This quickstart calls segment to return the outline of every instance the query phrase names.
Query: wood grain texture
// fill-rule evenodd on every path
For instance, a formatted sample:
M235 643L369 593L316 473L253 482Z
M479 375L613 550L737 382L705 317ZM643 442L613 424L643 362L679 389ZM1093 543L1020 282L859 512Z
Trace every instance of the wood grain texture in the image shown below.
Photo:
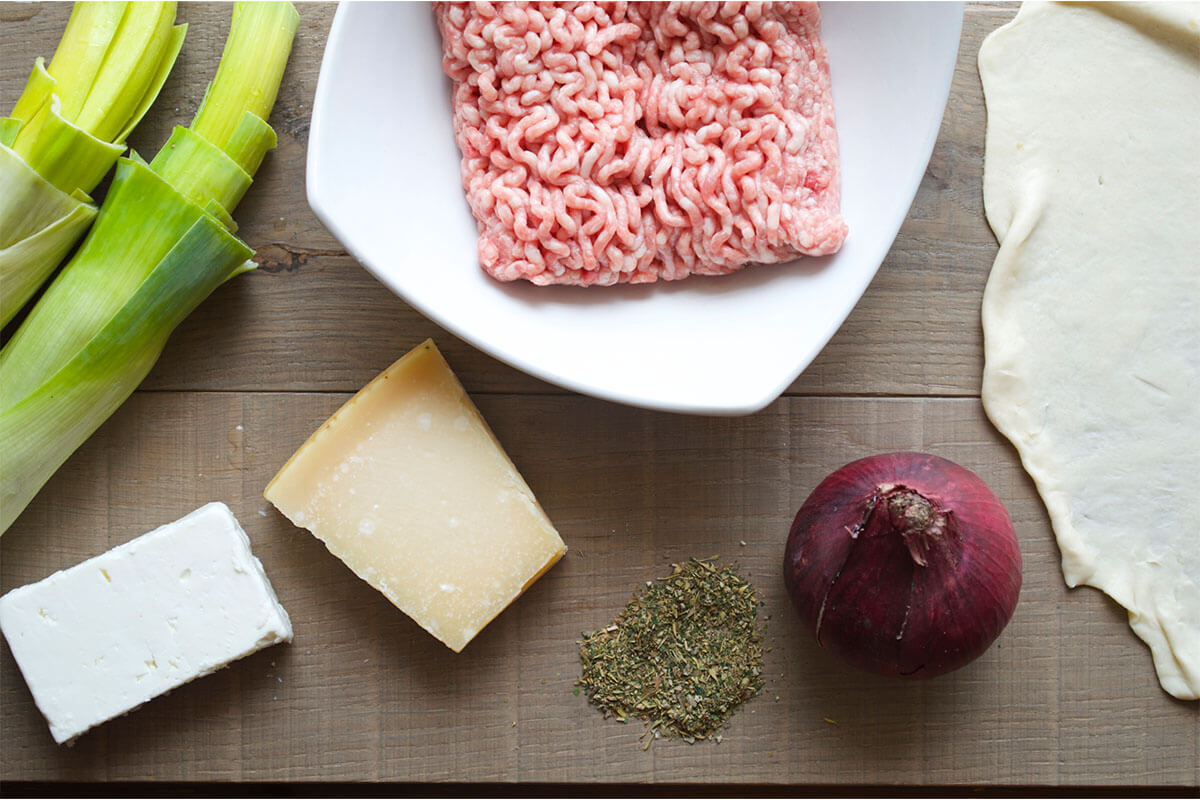
M295 625L295 643L270 648L102 727L69 748L55 747L6 645L0 648L0 780L323 780L589 782L633 781L923 785L1197 785L1200 781L1200 721L1196 704L1174 701L1158 688L1147 649L1129 631L1122 611L1094 590L1066 590L1045 511L1011 447L989 426L977 396L982 363L979 301L996 247L983 216L980 188L985 115L974 57L984 36L1016 12L1011 4L968 5L957 69L940 139L906 223L877 277L842 329L784 397L754 416L734 419L691 417L637 410L573 395L519 373L444 333L373 280L315 220L302 193L308 118L333 6L304 4L301 29L272 121L281 138L236 216L261 268L223 286L179 328L147 382L64 466L0 542L0 592L43 578L215 499L225 500L241 521ZM570 546L567 556L457 656L428 635L263 500L262 489L295 448L361 385L426 336L433 335ZM813 644L798 626L779 580L784 540L794 511L821 477L852 458L899 448L935 452L977 471L1007 503L1021 539L1026 576L1017 614L996 645L974 664L933 682L898 682L849 671ZM661 740L643 751L640 724L607 721L574 692L580 633L607 624L644 581L666 574L674 561L711 554L736 563L761 591L767 617L766 689L731 720L721 744ZM180 4L179 17L191 25L181 60L132 144L148 157L176 123L187 123L216 64L228 23L228 5ZM36 55L50 56L70 8L67 4L0 4L0 106L11 107Z
M1195 705L1170 701L1156 685L1147 651L1132 639L1118 610L1093 591L1068 592L1059 578L1057 552L1036 493L972 398L784 398L752 418L711 419L646 412L573 396L481 395L479 406L572 548L563 560L457 656L427 635L261 499L261 489L298 444L349 396L336 393L138 393L80 452L4 539L3 586L17 586L78 561L216 497L230 501L296 625L295 643L270 649L157 701L84 737L70 750L53 745L7 651L3 655L4 775L9 779L334 779L554 781L580 780L925 783L1188 783L1196 780ZM793 511L829 467L878 450L907 448L936 451L975 470L1005 498L1021 537L1026 575L1021 604L998 644L971 666L933 682L899 682L851 672L815 646L797 625L779 580L783 544ZM575 643L582 631L606 625L638 586L694 554L734 561L762 592L767 620L766 690L733 719L721 744L661 741L643 752L640 725L607 721L571 690L579 670Z

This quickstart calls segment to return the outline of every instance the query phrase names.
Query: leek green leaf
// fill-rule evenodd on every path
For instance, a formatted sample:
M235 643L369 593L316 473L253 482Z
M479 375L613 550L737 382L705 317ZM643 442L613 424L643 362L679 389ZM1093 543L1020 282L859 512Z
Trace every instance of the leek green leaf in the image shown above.
M39 57L8 121L0 123L0 142L47 184L90 205L88 195L110 170L125 149L124 141L157 97L181 49L187 26L173 26L175 3L76 2L49 68ZM53 202L42 184L28 182L8 157L0 160L0 181L10 202L0 204L0 229L7 240L0 255L0 325L9 322L86 232L96 209L74 209L55 214L43 213ZM31 228L21 222L35 212L45 221L41 228ZM29 242L12 238L19 229Z
M215 79L209 86L190 128L224 150L247 110L264 121L268 118L275 101L298 21L298 14L290 3L268 2L244 2L235 4L231 27ZM243 81L242 76L253 73L261 74L261 79L251 82Z
M0 452L3 456L0 490L0 531L6 530L53 473L130 395L152 368L172 331L213 290L242 266L252 252L209 216L199 216L160 259L115 312L101 322L93 336L32 391L0 412Z
M0 146L0 184L6 188L0 195L0 218L6 222L0 229L0 325L6 325L33 295L95 218L97 209L86 195L65 193L42 177L8 147Z
M57 86L57 82L48 71L43 58L38 57L19 99L10 116L28 125L42 108L48 103Z
M172 45L171 28L175 13L175 3L135 3L129 5L92 86L75 122L80 127L107 141L116 141L119 134L142 103L147 88L159 78L162 60Z
M6 117L0 119L0 145L10 148L22 124L20 120L14 118Z
M88 193L111 169L125 149L124 144L111 144L95 137L62 118L57 97L52 97L51 102L38 113L36 127L29 129L36 131L36 138L24 137L25 128L18 135L18 140L26 143L25 153L20 153L31 168L47 181L67 193L80 189Z
M176 127L167 143L149 166L184 194L203 207L210 201L215 201L226 212L234 209L252 183L252 176L222 150L189 128Z
M154 171L129 159L121 159L98 218L71 261L65 266L0 353L0 412L30 391L69 360L121 306L176 242L180 234L206 215L204 209L184 196Z
M65 99L63 112L67 119L75 119L83 105L110 50L113 40L131 3L125 2L102 2L75 2L63 35L51 63L48 74L53 75L59 86L60 96Z
M135 389L154 364L172 330L222 282L253 267L250 248L233 236L232 211L245 193L266 151L275 144L275 135L267 122L298 24L298 15L290 3L237 3L219 71L191 130L178 129L149 165L135 153L119 160L111 187L90 232L0 352L0 533L6 530L54 472ZM8 150L13 175L24 169L29 187L38 187L66 209L64 198L86 205L87 197L79 187L68 193L36 173L15 150ZM52 94L17 131L18 141L29 124L50 132L61 118L62 103ZM84 110L110 127L110 113L117 105L103 101L106 111ZM110 93L102 71L90 92ZM25 248L41 234L35 233L13 244ZM120 39L128 18L124 17L112 41ZM34 129L30 142L49 135ZM36 190L25 188L15 206ZM35 89L51 84L30 80Z
M123 143L141 121L157 97L170 74L186 37L187 25L183 24L170 29L167 43L156 71L151 77L140 101L129 115L125 125L117 135L114 141Z
M251 111L246 111L235 129L224 149L235 162L252 175L257 172L266 153L277 145L277 136L268 123Z

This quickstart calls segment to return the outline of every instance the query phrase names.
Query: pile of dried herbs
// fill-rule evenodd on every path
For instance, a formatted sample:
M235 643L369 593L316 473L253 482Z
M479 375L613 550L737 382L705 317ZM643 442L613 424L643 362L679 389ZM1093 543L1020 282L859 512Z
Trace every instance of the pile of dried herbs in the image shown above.
M761 690L763 652L757 613L759 604L753 587L728 567L718 568L709 560L694 560L674 565L673 574L654 583L640 595L635 595L610 627L586 634L579 643L583 674L577 683L586 690L590 702L622 721L634 717L646 720L649 733L679 736L689 741L713 737L736 708Z

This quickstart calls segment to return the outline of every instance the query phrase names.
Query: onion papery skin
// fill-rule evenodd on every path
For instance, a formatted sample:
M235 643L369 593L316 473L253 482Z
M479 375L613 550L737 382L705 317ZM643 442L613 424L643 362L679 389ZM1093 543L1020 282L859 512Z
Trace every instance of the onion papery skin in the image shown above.
M966 665L983 653L1007 625L1018 602L1022 571L1021 554L1012 521L1000 500L976 474L950 461L927 453L901 452L872 456L847 464L824 479L801 506L791 527L785 551L784 581L800 616L820 644L859 668L886 675L929 679ZM933 512L931 524L912 523L925 512Z

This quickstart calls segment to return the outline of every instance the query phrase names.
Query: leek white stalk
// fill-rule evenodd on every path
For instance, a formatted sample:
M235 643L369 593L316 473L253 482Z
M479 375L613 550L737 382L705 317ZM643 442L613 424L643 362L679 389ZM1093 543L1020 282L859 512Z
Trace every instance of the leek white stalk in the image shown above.
M89 195L125 150L124 142L156 98L174 64L185 37L186 25L174 26L176 3L78 2L75 6L49 68L39 57L11 115L0 122L0 184L6 188L0 203L0 326L8 323L22 308L89 227L98 212Z
M134 157L119 159L113 181L93 229L0 352L0 533L4 532L61 464L124 402L152 368L172 330L223 281L252 267L250 248L234 236L232 214L267 151L276 145L274 132L265 120L273 105L299 20L291 3L236 3L222 62L190 129L179 128L150 164Z

